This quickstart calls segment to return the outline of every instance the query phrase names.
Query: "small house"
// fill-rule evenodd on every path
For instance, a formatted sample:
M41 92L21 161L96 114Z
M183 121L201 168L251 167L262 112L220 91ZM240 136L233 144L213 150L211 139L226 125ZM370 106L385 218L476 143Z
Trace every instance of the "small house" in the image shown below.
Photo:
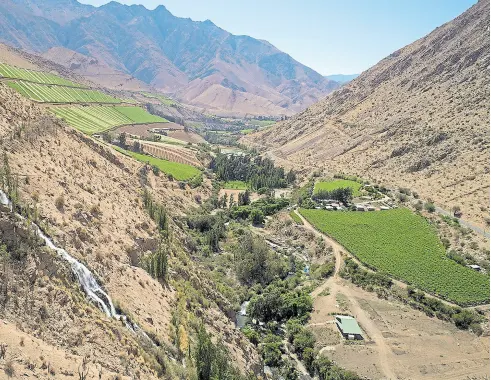
M336 315L336 324L341 333L345 339L352 340L363 340L362 331L355 318L350 316Z

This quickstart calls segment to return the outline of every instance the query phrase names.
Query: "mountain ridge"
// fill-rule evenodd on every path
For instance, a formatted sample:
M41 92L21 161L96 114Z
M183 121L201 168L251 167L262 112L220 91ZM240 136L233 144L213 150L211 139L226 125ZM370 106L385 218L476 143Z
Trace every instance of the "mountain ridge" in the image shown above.
M3 5L0 30L0 41L28 50L45 53L53 48L62 47L95 59L98 63L120 71L150 85L163 92L175 94L180 100L224 114L291 115L320 99L339 86L337 82L327 79L267 42L243 35L234 35L217 26L211 21L194 21L188 18L175 17L162 4L153 10L138 5L126 6L113 1L99 7L86 6L74 0L11 0ZM28 37L37 34L35 40Z

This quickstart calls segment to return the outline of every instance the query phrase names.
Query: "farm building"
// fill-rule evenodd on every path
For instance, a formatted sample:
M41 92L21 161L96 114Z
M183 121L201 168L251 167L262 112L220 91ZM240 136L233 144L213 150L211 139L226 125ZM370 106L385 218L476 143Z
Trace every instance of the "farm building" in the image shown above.
M357 322L355 318L348 316L336 315L336 324L345 339L354 340L361 340L363 339L362 335L362 331Z

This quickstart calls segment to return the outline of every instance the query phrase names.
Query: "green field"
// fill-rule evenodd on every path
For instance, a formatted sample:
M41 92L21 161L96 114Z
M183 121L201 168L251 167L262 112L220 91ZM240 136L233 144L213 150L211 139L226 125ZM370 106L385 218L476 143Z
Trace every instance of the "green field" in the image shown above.
M276 123L276 121L274 120L258 120L254 119L250 121L247 123L261 127L267 127Z
M290 211L289 215L297 225L302 225L304 224L302 220L293 209L292 211Z
M146 92L142 92L142 93L145 97L157 99L163 104L168 106L172 106L177 104L174 100L170 98L163 95L158 94L154 94Z
M165 122L169 122L163 118L149 113L141 107L132 107L116 106L114 108L129 119L135 123L148 123Z
M121 99L116 98L105 94L99 91L84 89L34 83L22 81L16 81L14 82L8 82L7 85L14 89L24 96L40 102L61 103L121 103Z
M57 117L63 118L67 123L85 133L90 134L99 133L120 125L129 124L155 122L166 122L167 120L150 114L140 107L86 106L84 107L78 106L72 107L54 107L50 110L55 113Z
M326 182L317 182L314 187L314 194L322 190L327 191L331 191L340 188L352 187L353 191L353 196L355 197L360 195L361 184L357 182L349 180L339 179Z
M249 129L243 129L240 131L241 133L246 135L249 134L253 133L256 130L252 128L247 128Z
M488 276L458 264L454 261L447 258L445 254L445 249L433 229L424 218L414 214L409 209L397 209L380 212L363 213L359 212L340 212L332 213L322 210L300 209L301 214L319 230L331 236L358 258L363 263L382 272L386 272L395 277L426 291L433 293L461 305L483 304L489 300L489 280Z
M0 63L0 76L3 77L16 79L20 79L33 82L45 84L51 84L67 86L78 87L84 87L84 86L70 81L55 75L48 73L24 69L9 65L4 63Z
M225 189L245 190L249 187L248 186L246 182L238 180L234 180L232 181L228 181L224 182L223 187Z
M134 158L139 161L145 163L158 167L161 171L167 174L171 174L175 179L181 181L188 180L199 174L200 174L200 170L193 166L185 164L173 162L157 158L143 154L133 152L125 150L121 148L114 146L116 150L124 154Z

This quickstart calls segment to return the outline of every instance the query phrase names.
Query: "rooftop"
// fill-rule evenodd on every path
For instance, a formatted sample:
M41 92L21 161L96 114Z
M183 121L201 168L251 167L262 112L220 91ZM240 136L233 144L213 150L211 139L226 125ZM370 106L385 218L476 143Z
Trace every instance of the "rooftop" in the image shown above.
M357 322L355 318L349 316L345 316L337 315L336 318L336 323L340 329L343 333L344 334L362 335L362 331Z

